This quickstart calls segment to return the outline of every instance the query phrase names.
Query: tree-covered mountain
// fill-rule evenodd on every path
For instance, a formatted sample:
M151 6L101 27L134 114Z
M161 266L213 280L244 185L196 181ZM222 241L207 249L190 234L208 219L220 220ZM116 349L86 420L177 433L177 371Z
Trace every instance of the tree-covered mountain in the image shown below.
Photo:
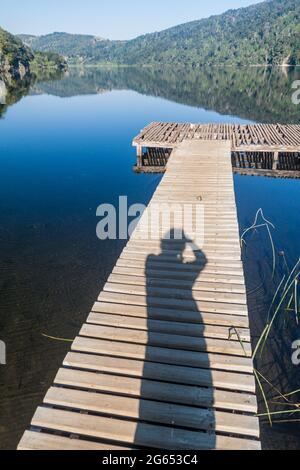
M300 0L267 0L261 3L236 10L230 10L223 14L177 26L161 32L144 35L129 41L109 41L90 36L59 33L39 37L20 35L22 39L35 50L56 52L65 56L72 62L91 63L115 63L133 65L172 65L227 65L231 64L240 65L300 65Z
M42 36L36 36L21 34L18 37L27 45L35 51L47 52L50 51L60 54L66 57L69 62L90 63L100 63L113 61L113 55L116 54L119 49L126 45L127 41L112 41L89 35L84 35L55 32L54 33Z
M110 41L90 35L70 34L56 32L52 34L41 36L36 36L21 34L18 37L27 45L33 49L38 51L45 52L52 51L59 54L70 57L84 57L90 54L96 53L97 49L116 41Z
M23 78L30 69L30 63L33 59L33 55L27 46L24 45L21 40L15 37L9 33L4 30L0 26L0 72L8 76L15 78Z
M55 53L48 52L46 53L37 52L33 53L28 46L19 39L4 30L0 27L0 118L5 112L8 106L16 102L28 93L32 83L57 73L64 70L66 66L64 58Z
M0 27L0 75L5 82L15 80L22 80L28 73L32 73L38 69L47 68L65 68L65 61L63 57L53 52L47 52L43 53L39 52L32 52L29 46L24 44L21 39L9 33Z

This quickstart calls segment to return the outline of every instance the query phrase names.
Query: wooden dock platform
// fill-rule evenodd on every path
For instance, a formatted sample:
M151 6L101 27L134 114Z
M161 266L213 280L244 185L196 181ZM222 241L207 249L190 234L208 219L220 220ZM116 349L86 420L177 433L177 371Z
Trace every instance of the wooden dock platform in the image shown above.
M252 124L248 125L232 124L203 124L160 122L153 122L140 131L139 135L134 138L133 145L139 149L143 147L152 148L163 148L172 149L185 140L200 140L226 141L230 140L231 144L231 151L242 152L300 152L300 125L264 124Z
M177 145L167 164L167 170L138 226L124 250L88 318L74 342L41 406L37 410L19 445L19 450L105 450L130 449L199 450L206 449L259 450L261 446L251 348L246 293L241 255L231 162L231 141L225 140L212 142L187 140ZM187 236L181 240L167 238L162 223L157 224L157 239L146 239L149 233L148 218L151 208L171 203L177 205L204 204L204 238L202 246L196 250L189 245L198 241L198 230L193 240ZM173 230L186 229L186 223L181 228L175 215Z
M137 150L137 163L134 167L134 171L146 173L165 173L166 164L174 148L185 140L202 141L230 141L231 145L232 171L245 175L267 176L279 178L299 178L300 172L300 125L264 124L243 125L221 124L202 124L159 122L153 122L144 128L133 140L133 145Z

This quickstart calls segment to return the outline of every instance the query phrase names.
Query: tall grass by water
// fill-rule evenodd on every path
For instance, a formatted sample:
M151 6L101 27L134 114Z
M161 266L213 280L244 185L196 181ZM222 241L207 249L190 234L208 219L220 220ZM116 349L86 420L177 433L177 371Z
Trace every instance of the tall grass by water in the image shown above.
M272 267L271 272L271 283L274 293L266 318L264 326L256 344L253 355L254 367L254 372L257 382L265 407L265 412L258 415L262 418L267 418L271 426L275 423L283 423L300 421L300 414L297 420L297 415L300 411L300 404L298 396L300 396L300 389L292 391L284 391L275 386L269 378L259 370L259 364L263 362L264 357L269 350L271 339L271 334L274 333L280 338L291 328L292 330L298 327L300 322L300 305L299 288L300 266L300 257L291 268L286 259L285 252L277 250L274 240L273 233L276 229L273 223L266 218L261 207L256 213L253 224L242 232L241 239L242 250L247 247L249 234L263 230L266 232L267 238L270 248L270 254ZM282 259L283 273L278 266L278 259ZM266 385L269 389L266 393Z

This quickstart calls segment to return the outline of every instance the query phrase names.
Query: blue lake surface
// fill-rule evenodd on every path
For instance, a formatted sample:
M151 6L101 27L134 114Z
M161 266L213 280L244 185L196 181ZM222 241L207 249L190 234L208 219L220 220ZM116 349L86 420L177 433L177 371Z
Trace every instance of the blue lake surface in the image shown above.
M131 145L133 137L146 125L153 121L230 122L254 122L255 114L245 111L238 117L230 103L224 107L228 114L217 113L213 104L201 103L195 99L195 106L185 104L160 95L160 91L132 91L127 83L115 89L111 83L105 91L102 78L97 93L89 89L60 96L56 93L59 81L35 85L28 96L7 109L0 123L0 337L7 345L7 366L1 367L0 398L0 448L14 448L51 382L69 347L69 343L48 339L44 335L71 340L78 332L124 245L123 241L100 242L96 236L96 208L103 203L117 204L120 195L127 195L129 203L148 203L161 177L134 173L135 151ZM241 231L252 224L257 210L262 207L265 215L277 227L273 234L277 252L284 251L287 262L292 267L300 257L300 181L235 175L236 197ZM244 256L254 336L258 335L275 288L266 274L273 260L268 239L260 233L250 241ZM266 447L300 445L299 430L294 427L277 427L272 434L266 429ZM289 363L291 339L300 338L300 331L294 330L287 340L286 359ZM281 381L281 372L275 359L272 377ZM299 375L299 368L291 367L291 375ZM278 256L278 264L283 264L283 256ZM80 75L75 82L80 84Z

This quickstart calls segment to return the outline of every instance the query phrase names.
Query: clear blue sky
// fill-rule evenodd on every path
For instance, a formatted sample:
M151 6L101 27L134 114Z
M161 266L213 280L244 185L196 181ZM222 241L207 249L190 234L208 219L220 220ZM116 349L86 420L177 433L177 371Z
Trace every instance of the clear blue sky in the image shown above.
M54 31L76 33L91 34L111 39L128 39L147 32L159 31L174 25L224 12L228 9L242 7L261 2L263 0L1 0L0 13L0 25L14 34L19 33L46 34Z

